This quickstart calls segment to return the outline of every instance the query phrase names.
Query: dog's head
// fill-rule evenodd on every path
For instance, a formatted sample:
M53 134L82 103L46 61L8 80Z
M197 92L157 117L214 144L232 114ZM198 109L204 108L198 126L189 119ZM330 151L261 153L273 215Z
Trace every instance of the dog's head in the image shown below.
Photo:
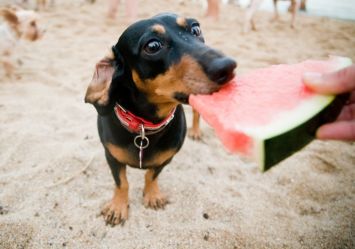
M0 10L0 14L11 28L17 33L19 37L31 41L35 41L42 37L43 31L39 26L39 17L37 13L31 10L26 10L15 8L6 8Z
M221 53L205 45L200 26L197 20L188 18L183 18L173 14L162 14L149 19L140 21L127 28L120 37L116 45L112 47L112 53L99 62L96 66L96 70L92 81L88 88L85 100L98 106L107 106L113 102L125 102L126 98L138 99L140 95L144 95L145 100L156 107L158 116L163 116L179 103L187 103L190 94L209 94L218 90L233 77L236 64L234 60L225 56Z

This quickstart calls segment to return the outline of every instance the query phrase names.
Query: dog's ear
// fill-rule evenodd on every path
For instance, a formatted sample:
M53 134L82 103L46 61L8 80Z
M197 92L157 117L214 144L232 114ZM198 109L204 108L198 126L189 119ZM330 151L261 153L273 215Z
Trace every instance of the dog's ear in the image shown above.
M4 20L11 25L17 25L19 24L19 20L17 16L15 11L10 9L5 8L0 10L0 16L3 16Z
M111 86L112 78L115 70L114 67L114 56L111 50L109 54L99 61L96 65L93 77L87 89L85 97L85 102L100 106L107 106L109 103L109 91Z
M100 116L101 115L106 115L112 112L115 102L112 98L112 96L117 89L120 82L124 79L124 73L123 60L119 52L113 47L106 56L97 63L95 69L93 77L87 89L85 97L85 102L93 104ZM114 79L115 85L111 84Z

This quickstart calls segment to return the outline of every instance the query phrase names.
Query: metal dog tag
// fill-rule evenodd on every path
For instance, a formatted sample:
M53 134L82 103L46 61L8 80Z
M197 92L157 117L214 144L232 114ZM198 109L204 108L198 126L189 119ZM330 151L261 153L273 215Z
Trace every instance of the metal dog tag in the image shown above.
M141 125L141 129L140 134L135 137L134 142L135 146L139 149L139 167L142 168L143 166L143 153L144 149L148 147L149 145L149 140L145 135L145 130L143 125Z

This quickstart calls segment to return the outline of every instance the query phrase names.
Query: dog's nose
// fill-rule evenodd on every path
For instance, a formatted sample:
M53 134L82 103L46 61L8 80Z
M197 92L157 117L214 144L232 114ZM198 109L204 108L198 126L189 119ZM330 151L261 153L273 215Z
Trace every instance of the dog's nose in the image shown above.
M237 65L236 61L228 57L220 57L222 58L217 58L213 59L209 65L207 72L210 79L214 82L220 85L222 85L226 83L231 80L234 76L234 70L237 66Z

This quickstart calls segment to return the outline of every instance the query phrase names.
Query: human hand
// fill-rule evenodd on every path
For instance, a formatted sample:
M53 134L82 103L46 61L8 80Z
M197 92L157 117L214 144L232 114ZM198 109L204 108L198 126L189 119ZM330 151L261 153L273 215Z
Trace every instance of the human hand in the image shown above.
M336 121L323 125L317 130L316 137L320 139L329 139L342 140L355 141L355 64L341 70L331 73L324 74L312 73L305 73L303 79L304 83L311 89L322 94L331 94L350 93L350 97L349 100L342 110Z

